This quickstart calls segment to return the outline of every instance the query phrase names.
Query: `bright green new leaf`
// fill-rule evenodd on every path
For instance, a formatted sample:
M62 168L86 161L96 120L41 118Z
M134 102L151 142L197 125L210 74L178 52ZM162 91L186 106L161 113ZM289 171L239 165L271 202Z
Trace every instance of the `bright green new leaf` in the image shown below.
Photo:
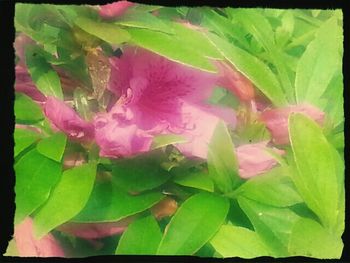
M115 254L140 255L152 255L156 254L157 249L162 237L162 234L159 227L157 222L153 216L151 215L145 217L139 218L130 224L127 229L123 234L120 239Z
M289 131L291 143L297 170L292 176L294 182L300 194L308 207L320 217L322 223L325 227L332 228L336 227L339 210L338 206L340 189L339 179L337 175L337 167L332 154L332 147L329 143L324 135L320 126L309 118L301 114L292 114L289 119Z
M103 40L111 44L119 44L125 42L129 40L130 36L127 31L126 31L122 29L116 25L111 23L99 22L93 20L85 17L79 17L75 20L75 24L86 32Z
M206 243L210 240L220 227L224 221L228 212L229 206L228 200L215 194L207 193L200 193L191 197L184 202L172 218L158 248L157 255L192 255L202 247Z
M269 205L279 207L284 207L291 206L295 204L303 202L287 172L287 170L282 167L278 167L270 171L263 175L258 176L250 179L240 187L237 191L237 195L241 195L249 199Z
M81 223L102 222L113 222L118 221L126 217L146 210L154 205L164 198L164 195L158 192L150 192L134 195L129 194L109 181L103 182L99 182L97 181L87 204L79 214L72 219L72 221Z
M288 245L290 234L295 223L300 217L296 214L290 210L286 208L278 208L260 203L240 196L238 198L238 202L243 211L244 211L250 220L253 225L256 232L274 257L288 256Z
M189 172L189 170L187 174L179 174L175 176L174 175L173 181L178 184L181 185L185 186L199 189L211 192L215 191L214 190L214 184L212 180L209 176L209 174L203 171L195 172Z
M187 139L183 136L175 134L162 134L154 137L152 142L151 149L155 149L159 148L172 144L183 143L187 142Z
M15 189L16 196L15 201L16 205L15 224L20 223L25 217L29 215L45 202L48 197L52 187L57 183L61 173L61 165L58 163L42 155L35 149L33 149L24 155L15 165L16 182Z
M43 119L44 119L44 117L40 108L32 99L27 96L26 95L17 93L16 95L14 109L17 124L18 123L37 122Z
M34 216L34 232L36 237L39 238L43 236L56 227L66 222L75 216L83 209L87 202L91 193L95 179L96 173L96 163L88 163L64 171L60 180L52 192L48 200Z
M262 242L259 237L255 232L250 230L246 228L229 225L222 225L219 230L211 240L210 242L216 251L224 257L232 257L249 258L253 258L261 256L269 256L268 250Z
M41 50L35 46L29 46L26 50L26 63L30 74L33 81L37 87L44 95L49 96L54 96L60 99L63 99L63 95L60 81L59 77L57 73L45 59L43 55Z
M216 72L215 68L204 55L187 45L187 43L182 40L172 36L159 32L142 29L133 28L129 28L128 31L130 34L132 43L154 52L169 59L186 65L206 71L211 72Z
M289 243L288 248L290 255L295 256L302 256L318 258L322 259L337 258L339 259L341 256L343 247L343 243L340 237L337 237L330 233L325 229L317 222L313 220L304 218L300 218L294 226L291 234Z
M43 139L37 144L37 148L38 152L47 157L55 161L60 162L61 162L62 157L65 149L67 138L63 133L57 133L49 137Z
M238 175L238 166L235 154L234 146L227 128L223 122L219 122L215 130L210 143L209 142L208 157L208 164L209 174L217 187L221 192L226 193L231 191L239 185L242 181Z
M287 104L285 97L281 87L273 72L269 68L266 64L254 56L222 39L215 35L208 32L207 36L227 60L235 66L235 68L252 81L255 86L265 95L277 106L281 106Z
M333 17L325 22L317 31L315 39L308 45L306 50L301 57L297 66L295 85L297 102L303 102L305 101L317 104L318 100L323 94L331 80L339 63L341 63L341 58L340 54L343 37L341 27L337 25L337 21L335 17Z
M14 157L15 157L25 149L41 138L41 135L37 132L31 130L23 129L18 129L20 128L16 129L15 128L14 135L15 144L14 149Z

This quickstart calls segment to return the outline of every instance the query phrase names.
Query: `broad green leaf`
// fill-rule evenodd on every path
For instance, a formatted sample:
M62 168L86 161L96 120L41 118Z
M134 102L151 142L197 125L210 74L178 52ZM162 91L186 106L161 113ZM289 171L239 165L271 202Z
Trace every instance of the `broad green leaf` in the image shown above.
M269 205L279 207L285 207L293 205L297 203L303 202L287 172L287 170L282 167L278 167L270 171L263 175L260 175L250 179L239 188L237 190L237 195L241 195L249 199Z
M290 255L311 257L323 259L336 258L340 258L342 253L343 243L340 237L337 237L330 233L325 229L317 222L313 220L304 218L300 218L293 227L288 248Z
M285 97L281 87L276 77L266 64L257 58L242 49L235 46L213 34L209 33L208 32L207 36L227 60L231 63L244 75L251 80L253 84L277 106L281 106L287 104Z
M187 139L183 136L175 134L165 134L163 135L158 135L154 137L152 142L151 149L155 149L159 148L172 144L183 143L187 142Z
M14 157L15 157L25 149L41 138L41 135L37 132L31 130L25 129L16 128L14 132L14 138L15 142L14 151Z
M228 200L215 194L205 193L200 193L191 197L184 202L172 218L162 239L158 248L157 255L192 255L197 251L212 238L224 221L228 212L229 204Z
M34 232L36 237L39 238L43 236L56 227L68 221L80 212L87 202L91 193L95 179L96 173L96 163L88 163L64 171L60 180L52 192L48 200L34 216Z
M16 93L16 95L14 109L16 120L16 122L36 122L41 120L45 118L44 117L40 108L31 98L23 94Z
M332 147L325 137L320 126L309 118L301 114L292 114L289 119L289 131L292 148L297 169L297 172L292 173L293 180L300 194L308 207L320 217L322 223L325 227L332 228L337 225L336 219L339 212L338 206L340 189L339 181L336 164L333 158L332 151Z
M115 254L142 255L152 255L156 254L157 249L162 237L162 234L159 227L157 222L153 216L151 215L145 217L139 218L130 224L127 229L120 238L117 249Z
M130 37L127 31L124 30L119 27L118 26L111 23L99 22L93 20L85 17L78 17L74 22L78 27L82 29L86 32L103 40L111 44L119 44L128 41Z
M88 223L89 222L114 222L122 219L128 216L144 211L159 202L164 196L158 192L147 192L142 194L134 195L129 194L120 188L108 181L104 182L99 182L97 181L87 204L81 212L71 220L74 222Z
M210 242L216 251L224 257L232 257L249 258L253 258L261 256L269 256L268 250L262 242L259 237L255 232L250 230L246 228L229 225L222 225L219 230L211 240Z
M47 61L46 61L41 52L40 49L35 46L29 46L26 50L26 63L30 74L33 81L37 87L44 95L49 96L54 96L58 98L63 99L63 95L60 80L58 75L56 72Z
M234 150L234 146L227 128L223 122L219 122L215 130L208 148L208 164L209 174L214 182L216 186L221 192L226 193L231 191L237 187L242 181L238 175L238 166Z
M213 182L209 176L209 174L203 171L198 171L200 172L189 172L186 174L179 174L175 176L174 175L173 181L178 184L181 185L194 188L201 189L206 191L213 192L214 190L214 186Z
M130 12L120 17L112 23L119 25L125 26L128 27L141 28L149 30L159 31L161 32L173 34L174 33L173 29L166 24L160 19L153 15L149 13L143 11L141 12Z
M215 67L209 62L209 60L199 53L199 51L196 52L183 41L173 36L172 36L159 32L142 29L130 28L128 30L131 36L131 41L132 43L154 52L171 60L196 68L206 71L215 73L216 71Z
M47 157L55 161L60 162L61 162L62 157L65 149L67 138L63 133L57 133L49 137L43 139L37 144L37 148L38 152Z
M29 215L45 202L48 197L52 187L57 183L61 173L61 165L58 163L42 155L35 149L33 149L24 155L15 165L16 182L15 189L16 196L15 201L16 205L15 224L20 223L25 217Z
M166 182L169 178L169 173L160 167L158 161L146 156L139 156L132 159L121 160L114 163L112 167L113 177L113 182L119 187L126 191L133 192L138 192L147 190L155 188Z
M332 78L339 63L341 63L341 58L339 54L341 50L342 40L343 39L341 27L337 25L337 20L333 17L323 24L317 31L315 39L308 45L306 50L299 61L297 67L295 85L297 101L300 102L306 101L312 103L316 103L326 89Z
M288 243L291 232L294 224L299 218L299 216L290 210L286 208L278 208L260 203L240 196L238 199L239 205L249 218L254 227L256 232L264 243L269 249L272 256L276 257L287 256L288 254Z

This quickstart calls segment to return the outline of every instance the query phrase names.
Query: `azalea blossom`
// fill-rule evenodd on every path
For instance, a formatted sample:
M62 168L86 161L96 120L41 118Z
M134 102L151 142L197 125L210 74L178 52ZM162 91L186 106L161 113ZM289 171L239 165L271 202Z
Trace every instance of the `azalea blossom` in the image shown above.
M54 97L48 96L46 101L43 107L44 113L49 120L50 120L54 127L60 130L68 135L72 139L76 139L82 141L92 140L94 136L94 128L92 124L87 122L80 117L76 112L62 101Z
M316 121L318 124L322 125L324 120L325 114L320 110L314 106L307 104L301 104L299 105L292 105L284 108L280 108L268 110L264 111L261 115L261 120L265 123L271 134L273 138L273 142L277 144L289 144L288 122L288 118L291 113L302 113Z
M133 5L134 5L134 3L127 1L119 1L113 3L100 6L99 14L102 18L109 19L114 18L120 16L125 13L127 9Z
M226 108L221 108L205 104L206 99L211 95L212 89L217 80L215 74L204 72L172 61L144 49L130 47L125 49L121 58L111 58L112 69L108 89L120 98L107 113L98 114L94 119L96 140L100 148L100 155L110 157L130 156L150 149L153 136L160 134L182 134L188 139L188 143L179 145L180 150L183 149L185 154L206 158L208 144L212 135L215 125L221 117L228 123L235 125L236 117L233 110Z
M35 239L33 232L33 223L32 219L28 217L20 224L15 226L14 237L19 256L24 257L66 257L61 247L56 239L54 238L52 234L48 234L40 239Z
M242 145L236 148L236 154L239 166L239 174L241 178L247 179L263 173L269 170L275 166L277 162L272 156L272 155L267 152L267 149L271 149L276 153L280 155L284 154L284 151L276 148L271 148L267 147L268 141L264 141L259 143Z

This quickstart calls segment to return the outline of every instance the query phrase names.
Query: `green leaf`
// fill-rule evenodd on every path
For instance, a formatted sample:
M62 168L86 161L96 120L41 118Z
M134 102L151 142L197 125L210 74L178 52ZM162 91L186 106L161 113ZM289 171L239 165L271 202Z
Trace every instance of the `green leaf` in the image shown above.
M159 227L157 222L153 216L151 215L145 217L139 218L130 224L127 229L120 238L117 249L115 254L144 255L152 255L156 254L157 249L162 237L162 234Z
M187 43L173 36L170 36L161 32L151 31L143 29L129 28L128 31L130 34L132 43L142 47L174 61L196 68L206 71L215 73L216 71L215 67L201 54L197 50L197 52L187 45Z
M42 51L38 47L34 46L28 46L25 53L26 55L26 62L28 69L33 81L37 87L44 95L49 96L54 96L58 98L63 99L63 95L60 81L59 77L55 70L51 66L45 59L42 54Z
M339 200L340 187L336 164L333 158L332 148L322 132L321 127L311 119L301 114L292 114L289 119L289 131L291 143L297 170L292 176L294 182L300 194L308 207L320 217L321 221L324 226L332 228L337 225L336 219L339 212L338 204Z
M37 144L37 148L38 152L47 157L55 161L60 162L61 162L62 158L65 148L67 140L67 136L62 133L57 133L49 137L43 139Z
M99 182L97 181L87 204L79 214L72 219L72 221L84 223L95 222L114 222L122 219L126 217L143 211L151 207L160 201L164 196L158 192L148 192L137 195L133 195L129 194L122 189L117 187L110 182Z
M287 172L287 170L282 167L279 167L274 169L263 175L258 176L250 179L239 188L236 191L238 192L237 195L241 195L249 199L269 205L279 207L284 207L291 206L295 204L303 202Z
M337 20L333 17L323 24L317 31L315 39L308 45L306 50L299 61L297 67L295 85L297 101L302 102L307 101L311 103L317 103L319 98L321 97L331 80L339 63L341 63L341 57L338 55L341 49L342 40L343 40L341 28L337 24Z
M285 96L279 83L274 74L265 63L260 60L254 56L243 50L229 43L215 35L208 32L207 36L227 60L231 63L244 75L265 95L277 106L282 106L286 104Z
M94 112L92 109L94 108L94 104L92 100L88 100L88 93L84 90L78 87L74 91L73 96L75 108L79 115L82 116L83 119L88 120L92 120L93 116L94 116Z
M209 241L211 237L215 234L221 225L223 223L228 212L229 204L228 200L216 195L208 193L200 193L191 197L184 202L172 218L158 248L157 255L191 255L200 249L203 245Z
M111 44L119 44L125 42L129 40L130 36L127 31L126 31L115 25L110 23L100 22L95 21L91 19L84 17L77 17L77 18L74 23L80 28L84 30L84 31L105 41Z
M189 172L188 170L187 174L179 174L175 176L174 175L173 181L178 184L184 186L191 187L211 192L215 191L214 190L214 184L212 180L210 179L209 174L203 171L195 172Z
M335 258L339 259L341 256L343 247L343 243L340 237L336 238L333 234L326 231L320 224L313 220L304 218L300 218L297 222L293 227L291 235L288 249L291 255L311 257L323 259Z
M36 237L39 238L43 236L56 227L68 221L80 212L87 202L92 190L96 173L96 163L88 163L67 170L63 172L61 179L51 193L50 197L47 201L36 214L34 217L34 232Z
M37 132L31 130L25 129L16 128L14 132L15 147L14 148L14 157L15 157L25 149L37 141L41 138L41 135Z
M126 191L133 192L138 192L152 189L157 187L166 182L169 178L169 173L160 167L159 163L153 158L146 156L139 156L132 159L128 159L124 160L116 161L112 167L113 175L113 182L119 187Z
M23 94L16 93L16 95L14 109L16 120L16 122L37 122L43 119L44 119L41 108L29 97Z
M227 128L223 122L219 122L217 126L212 137L208 150L208 164L209 174L214 182L218 189L224 193L232 191L235 188L242 182L238 175L238 166L234 150L234 146Z
M24 155L15 165L16 181L15 190L16 196L15 201L16 205L15 224L20 223L25 217L29 215L45 202L49 195L51 189L57 182L61 173L61 165L58 163L42 155L35 149L33 149Z
M246 228L229 225L222 225L218 232L215 235L210 242L214 249L224 257L232 257L249 258L253 258L261 256L269 256L268 250L262 242L259 237L255 232L250 230Z
M174 30L166 24L160 19L153 15L142 10L141 12L136 12L124 14L116 20L112 22L115 24L120 25L128 27L140 28L162 32L172 34L174 33Z
M264 243L269 249L273 257L288 256L288 250L287 250L289 238L292 228L295 223L299 218L295 213L290 210L286 208L278 208L266 205L240 196L238 199L239 205L249 218L253 225L256 232Z
M154 137L152 143L151 147L152 151L154 149L160 148L171 144L183 143L187 142L187 139L183 136L175 134L162 134Z

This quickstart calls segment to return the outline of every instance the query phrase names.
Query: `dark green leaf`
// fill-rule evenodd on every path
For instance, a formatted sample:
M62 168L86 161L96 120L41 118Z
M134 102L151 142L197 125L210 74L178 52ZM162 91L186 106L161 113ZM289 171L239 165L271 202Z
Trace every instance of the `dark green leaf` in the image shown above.
M127 229L123 234L120 239L116 250L116 254L141 255L152 255L156 254L157 249L162 237L162 234L159 227L157 222L154 217L151 215L145 217L139 218L129 225Z
M27 96L26 95L17 93L15 101L14 110L16 118L16 122L36 122L42 120L44 117L40 108L32 99Z
M249 258L253 258L261 256L269 256L268 250L262 242L259 237L255 232L245 228L229 225L222 225L219 230L211 240L210 242L216 251L220 253L224 257L232 257Z
M84 207L88 200L92 190L96 173L96 163L89 163L69 169L63 172L61 179L51 193L50 197L47 201L36 214L34 217L34 232L36 237L39 238L43 236L56 227L66 222L79 213Z
M200 193L191 197L184 202L172 218L158 248L157 255L192 255L211 239L224 221L228 211L229 205L228 200L216 195L208 193Z
M149 192L137 195L132 195L117 187L110 182L106 181L107 182L96 182L93 191L87 204L79 214L72 219L72 221L84 223L91 222L112 222L117 221L126 217L143 211L151 207L160 201L164 196L158 192Z
M34 46L29 46L26 50L26 63L31 76L38 89L46 96L54 96L58 98L63 99L63 95L60 80L58 75L56 72L45 59L41 53L40 49Z
M57 183L61 173L61 165L58 163L42 155L35 149L33 149L27 153L15 164L16 182L15 188L16 196L15 202L16 206L15 223L18 224L27 216L31 214L36 209L45 202L48 197L52 187Z
M224 123L220 122L217 126L212 137L211 141L209 145L208 154L208 164L209 174L217 187L221 191L225 193L231 191L239 185L242 181L238 175L238 167L233 144L229 133Z

